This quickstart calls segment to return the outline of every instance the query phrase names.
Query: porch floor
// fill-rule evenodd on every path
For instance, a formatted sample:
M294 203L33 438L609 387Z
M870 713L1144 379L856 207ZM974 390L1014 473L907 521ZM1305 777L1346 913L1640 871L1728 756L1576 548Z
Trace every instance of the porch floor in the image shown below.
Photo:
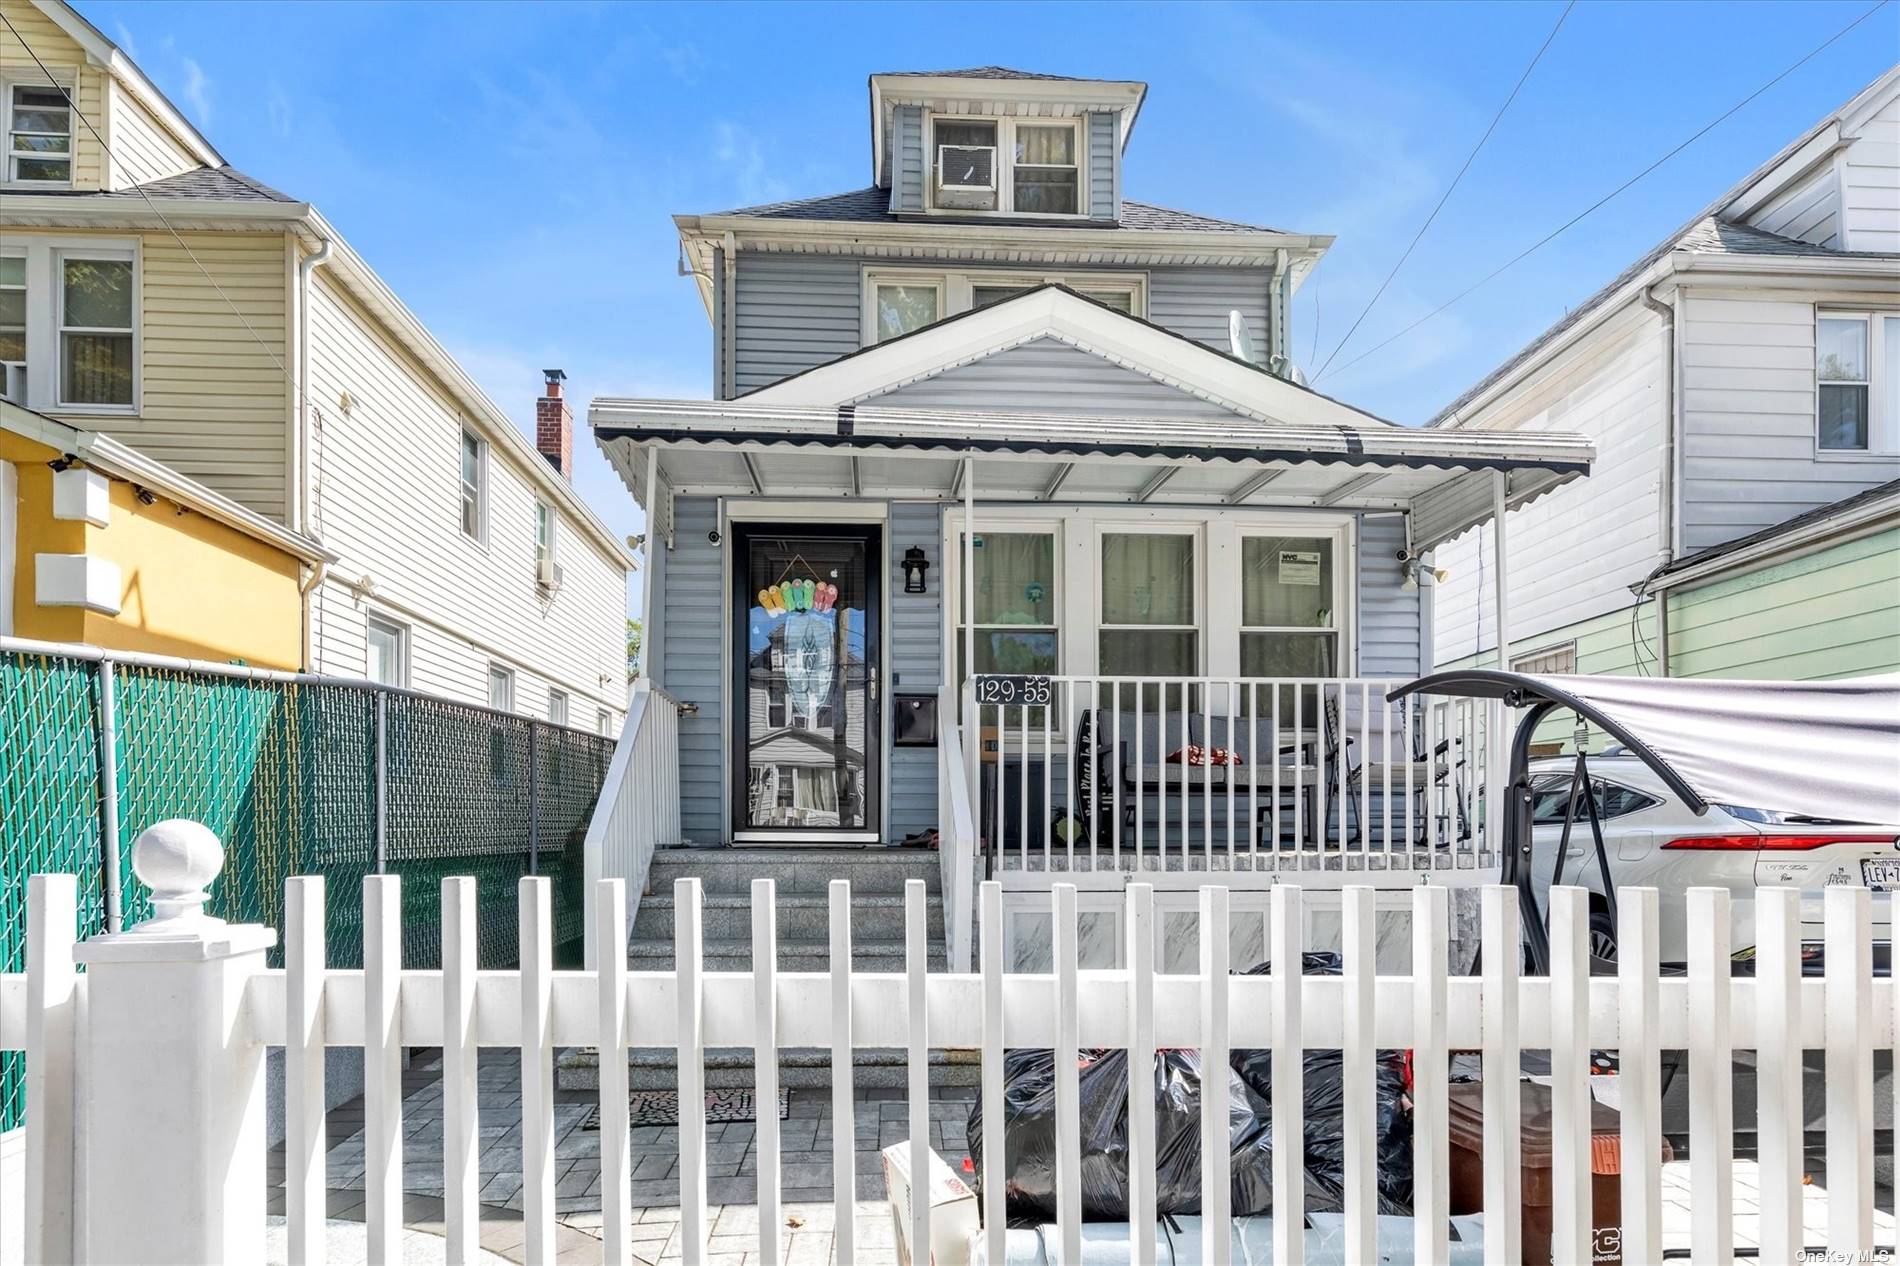
M835 1260L829 1091L792 1090L789 1118L781 1122L785 1266L830 1266ZM481 1159L482 1247L507 1262L525 1261L521 1192L520 1076L518 1052L485 1049L480 1060L478 1100L484 1149ZM563 1266L599 1262L600 1242L598 1135L579 1126L596 1097L590 1091L556 1092L556 1262ZM764 1266L757 1252L755 1124L708 1124L710 1266ZM903 1090L860 1089L855 1096L856 1260L866 1266L896 1266L895 1230L884 1195L879 1149L908 1137ZM405 1226L425 1234L411 1237L407 1262L434 1262L425 1237L441 1234L441 1088L439 1068L431 1056L404 1077ZM632 1133L635 1262L655 1266L680 1260L676 1127L636 1127ZM363 1111L360 1097L329 1113L330 1216L335 1221L360 1221L363 1215ZM931 1144L954 1170L961 1170L968 1155L965 1128L973 1087L933 1090ZM1691 1238L1689 1162L1681 1159L1663 1167L1664 1249L1687 1249ZM1755 1163L1738 1159L1734 1168L1737 1248L1753 1246L1760 1204ZM1804 1188L1804 1218L1809 1244L1826 1243L1827 1197L1817 1155L1809 1155L1816 1180ZM1876 1183L1875 1239L1883 1245L1896 1240L1891 1172L1882 1156ZM283 1213L284 1152L281 1144L269 1154L270 1213Z

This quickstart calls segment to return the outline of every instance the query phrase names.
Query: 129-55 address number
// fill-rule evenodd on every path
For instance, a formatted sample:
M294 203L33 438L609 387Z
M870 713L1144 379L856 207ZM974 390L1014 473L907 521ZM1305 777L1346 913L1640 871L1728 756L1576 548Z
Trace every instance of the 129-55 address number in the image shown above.
M1052 703L1054 694L1053 683L1049 677L1036 675L978 675L974 682L975 700L980 705L1013 706L1040 706Z

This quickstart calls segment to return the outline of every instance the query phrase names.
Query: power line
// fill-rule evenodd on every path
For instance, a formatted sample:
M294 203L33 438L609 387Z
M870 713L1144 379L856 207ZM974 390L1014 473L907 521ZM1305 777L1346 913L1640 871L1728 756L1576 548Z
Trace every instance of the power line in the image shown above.
M1871 7L1812 50L1686 139L1578 214L1473 284L1360 355L1341 365L1342 372L1386 347L1456 304L1559 236L1653 172L1856 28L1868 18L1889 4L1892 0L1879 0Z
M1450 183L1405 250L1315 376L1320 377L1355 333L1407 260L1461 181L1555 38L1578 0L1569 0L1544 41L1535 54Z
M130 187L141 196L147 207L169 233L220 298L239 320L249 334L270 359L292 390L296 389L288 370L272 348L260 335L243 312L231 299L194 253L189 245L139 184ZM116 160L109 145L85 115L72 95L52 74L36 52L1 10L0 20L20 43L52 87L58 90L65 99L72 115L80 120L100 146L109 162Z

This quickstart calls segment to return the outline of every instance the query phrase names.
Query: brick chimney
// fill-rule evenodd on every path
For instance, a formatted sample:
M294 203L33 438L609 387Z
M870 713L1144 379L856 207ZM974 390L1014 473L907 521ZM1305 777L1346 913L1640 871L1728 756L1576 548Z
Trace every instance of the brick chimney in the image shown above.
M545 388L536 405L536 448L564 478L572 478L572 464L573 417L563 396L562 384L567 375L561 369L548 369L544 371Z

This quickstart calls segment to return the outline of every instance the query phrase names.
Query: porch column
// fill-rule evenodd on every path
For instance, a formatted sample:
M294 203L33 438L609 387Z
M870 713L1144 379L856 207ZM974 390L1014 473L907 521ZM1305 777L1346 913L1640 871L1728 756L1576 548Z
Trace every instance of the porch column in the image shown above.
M964 672L956 684L958 698L962 700L961 735L965 769L964 774L970 804L980 818L979 756L980 736L980 712L971 683L974 667L974 459L967 456L963 460L961 475L963 502L963 539L961 555L961 586L963 597L963 624Z
M642 550L642 634L637 666L639 677L650 680L651 647L657 624L654 605L655 593L655 572L653 561L657 537L655 504L657 492L657 473L660 449L655 445L649 445L646 450L645 493L646 524Z
M1494 584L1496 634L1499 670L1510 671L1510 646L1506 626L1507 601L1506 511L1507 499L1507 476L1505 472L1494 470L1492 476L1494 511L1493 525L1494 537L1495 577Z

